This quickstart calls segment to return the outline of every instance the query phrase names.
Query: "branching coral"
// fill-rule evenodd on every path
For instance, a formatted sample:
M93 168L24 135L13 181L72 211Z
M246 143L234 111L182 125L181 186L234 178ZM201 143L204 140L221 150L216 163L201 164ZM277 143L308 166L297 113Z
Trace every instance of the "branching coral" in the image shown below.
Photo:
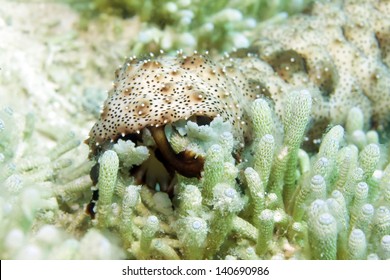
M155 213L161 222L160 230L154 238L165 244L167 251L176 250L176 256L195 259L232 257L239 258L278 258L351 259L364 259L375 254L379 259L386 255L386 237L389 233L388 220L388 201L371 199L377 191L381 197L388 190L377 186L386 185L389 167L384 169L384 165L389 159L367 161L361 160L367 151L379 146L379 142L367 144L359 149L348 141L354 130L346 135L343 128L338 125L329 130L322 139L318 154L309 155L312 165L302 156L303 150L295 149L285 154L287 140L279 143L269 165L276 173L271 173L263 180L251 166L258 161L256 152L236 167L244 173L237 174L236 180L229 183L221 183L224 169L223 147L216 144L211 146L206 154L205 168L202 179L190 179L179 176L174 200L175 210L166 214L157 209L156 204L166 204L167 197L156 197L159 192L142 197L135 209L134 223L140 219L135 228L148 226L143 214ZM283 200L283 191L288 181L288 168L294 169L296 173L290 200ZM142 240L142 232L138 229L122 242L129 244ZM166 258L169 254L152 248L149 257L158 258ZM282 163L277 159L282 155L298 158L296 163ZM298 147L302 142L302 132L296 131L289 141L296 141ZM281 191L276 191L273 181L267 178L279 173L277 181L281 184ZM133 256L143 257L137 246L131 249ZM341 176L345 176L341 170L350 170L352 178L345 180ZM293 98L286 100L286 106L292 106L297 101ZM310 122L304 113L302 124L304 128ZM355 155L347 160L343 160L350 151ZM358 108L352 108L353 114L362 114ZM350 127L355 118L349 118L346 125ZM248 195L249 201L239 197L244 193ZM214 143L221 143L217 137ZM113 201L122 199L119 195ZM248 146L249 150L258 146ZM168 225L174 221L174 227ZM130 153L129 157L136 157Z
M80 10L89 18L99 15L112 14L124 17L138 16L143 25L137 39L137 44L134 49L136 53L142 54L146 48L152 51L160 48L167 49L183 48L188 50L195 49L217 49L221 51L233 48L249 47L249 31L254 29L258 20L265 20L277 14L282 18L288 13L295 13L301 11L310 1L268 1L258 0L243 1L227 0L208 2L204 2L197 0L150 0L144 1L130 0L126 1L90 0L77 1L71 0L61 0L69 3L75 8Z
M87 162L81 159L75 160L76 151L81 141L73 134L58 135L58 144L46 152L31 151L28 147L35 144L34 129L30 120L25 120L9 108L5 108L0 112L3 129L0 133L1 155L0 168L1 172L0 179L0 198L1 228L0 239L1 257L9 259L96 259L119 258L124 256L121 250L111 241L96 230L92 229L80 239L76 237L80 235L79 227L86 218L83 206L76 202L82 195L90 193L91 181L85 174L92 166ZM18 137L8 138L16 133Z

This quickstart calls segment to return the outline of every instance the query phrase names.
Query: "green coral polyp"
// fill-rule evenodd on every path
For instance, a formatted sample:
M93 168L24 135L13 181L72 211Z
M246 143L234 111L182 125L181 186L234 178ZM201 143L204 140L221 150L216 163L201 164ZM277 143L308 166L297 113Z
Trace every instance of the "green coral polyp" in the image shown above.
M366 237L363 231L359 229L355 229L351 231L348 242L348 259L355 260L359 260L364 259L367 253L367 244Z
M337 253L337 224L333 216L328 213L325 213L313 218L312 222L309 224L310 228L310 241L312 252L312 257L315 259L328 260L332 260L336 259Z
M184 254L187 259L202 259L204 249L206 245L206 239L208 232L208 226L205 220L201 218L188 216L188 217L178 220L176 226L178 235L178 239L184 244Z
M264 256L268 251L270 247L272 240L273 236L274 224L274 212L268 209L266 209L261 212L259 216L255 217L259 220L258 223L258 237L256 247L256 253L260 256Z
M104 225L104 223L107 223L110 218L110 210L116 184L119 167L119 160L117 154L113 151L110 150L105 152L99 160L100 167L98 189L99 187L99 201L97 207L98 219L100 224Z

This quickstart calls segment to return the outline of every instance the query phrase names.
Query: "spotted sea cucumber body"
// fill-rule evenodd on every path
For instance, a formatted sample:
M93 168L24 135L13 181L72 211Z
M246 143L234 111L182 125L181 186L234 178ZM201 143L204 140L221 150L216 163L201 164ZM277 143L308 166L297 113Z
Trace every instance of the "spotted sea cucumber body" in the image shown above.
M151 126L159 126L195 116L206 116L212 118L219 116L229 120L239 135L243 135L248 123L247 115L244 110L248 107L248 101L256 99L256 89L247 82L240 70L217 65L204 54L195 54L188 56L180 54L176 57L166 56L143 60L129 60L117 71L113 90L105 102L101 117L91 130L89 142L91 148L111 140L114 141L121 136L134 133L139 133L143 128Z
M277 116L283 116L284 96L297 88L306 88L311 94L313 99L311 137L320 137L328 124L343 124L351 107L359 107L365 116L366 124L373 123L376 129L390 126L390 1L349 1L316 1L307 13L293 17L282 23L269 26L259 32L259 39L255 41L251 48L212 59L203 54L169 56L165 55L142 60L130 59L121 68L117 70L113 89L105 102L101 118L93 127L88 142L93 155L97 148L124 135L141 132L142 128L162 125L194 116L207 116L212 118L219 115L232 124L235 137L239 139L250 137L251 129L249 110L251 101L259 97L266 97L274 107Z

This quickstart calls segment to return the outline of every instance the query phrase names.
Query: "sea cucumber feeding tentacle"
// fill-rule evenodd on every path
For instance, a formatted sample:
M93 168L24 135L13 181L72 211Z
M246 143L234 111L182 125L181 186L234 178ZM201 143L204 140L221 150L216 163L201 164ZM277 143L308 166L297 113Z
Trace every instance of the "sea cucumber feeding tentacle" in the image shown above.
M196 177L200 178L200 174L203 169L204 160L203 157L199 157L195 158L190 155L185 151L178 154L175 154L166 137L163 127L151 127L150 129L153 137L156 143L157 147L161 153L163 158L163 161L176 171L182 175L188 177Z

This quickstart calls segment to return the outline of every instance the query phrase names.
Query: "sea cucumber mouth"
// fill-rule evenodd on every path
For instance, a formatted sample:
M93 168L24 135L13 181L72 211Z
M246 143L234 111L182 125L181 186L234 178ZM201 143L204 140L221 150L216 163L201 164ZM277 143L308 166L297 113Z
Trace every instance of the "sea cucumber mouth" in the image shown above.
M143 128L140 134L131 134L124 137L131 140L138 146L141 145L149 146L150 155L148 159L140 165L132 168L130 172L136 180L136 184L147 184L150 188L155 189L156 184L158 184L159 190L171 193L175 182L175 172L187 178L200 178L203 170L204 162L204 157L190 150L186 149L179 151L174 150L166 135L166 125L158 126L151 126L153 125ZM187 120L195 122L199 125L208 125L212 120L212 118L205 116L194 116ZM142 133L150 134L150 135L154 142L153 145L147 145L143 142ZM171 127L175 130L174 125Z
M178 153L175 152L168 140L164 130L165 126L161 126L157 127L150 127L146 128L150 133L155 143L154 147L149 147L150 154L149 158L140 165L131 168L130 173L134 178L136 184L145 184L150 188L156 190L166 192L169 196L173 197L173 190L176 183L176 173L186 177L192 178L193 177L200 178L204 163L204 158L188 150L185 150Z
M200 178L203 170L204 162L204 157L193 152L187 149L176 153L167 137L165 130L166 125L161 126L150 126L146 127L138 133L133 133L119 136L116 141L120 140L131 140L137 146L146 146L149 150L150 155L143 163L134 166L130 168L129 172L133 177L136 184L143 184L154 190L166 192L171 198L173 195L174 186L177 182L176 173L189 178ZM93 192L92 201L88 204L86 212L93 218L95 217L95 212L94 208L99 196L97 187ZM98 185L99 175L99 163L96 163L90 171L90 176L94 186ZM209 125L212 119L206 116L193 116L189 120L194 121L199 125ZM144 133L149 134L154 141L153 145L144 143L142 137ZM112 147L113 144L104 143L102 147L107 148ZM99 155L103 151L99 149Z
M167 139L164 131L164 127L160 126L161 127L150 127L149 130L150 130L154 140L155 140L158 151L161 153L161 158L165 163L176 171L180 174L186 177L195 177L200 178L200 174L203 169L204 160L202 156L197 157L192 153L186 150L177 154L175 153Z
M165 132L165 126L152 127L151 126L146 128L155 142L153 146L148 147L150 154L149 158L140 165L131 168L130 173L134 178L136 184L144 184L152 189L167 192L171 197L173 194L173 188L176 182L176 172L181 175L190 178L200 178L204 163L204 158L191 151L186 150L176 153L169 142ZM138 145L142 145L142 142L137 142Z

